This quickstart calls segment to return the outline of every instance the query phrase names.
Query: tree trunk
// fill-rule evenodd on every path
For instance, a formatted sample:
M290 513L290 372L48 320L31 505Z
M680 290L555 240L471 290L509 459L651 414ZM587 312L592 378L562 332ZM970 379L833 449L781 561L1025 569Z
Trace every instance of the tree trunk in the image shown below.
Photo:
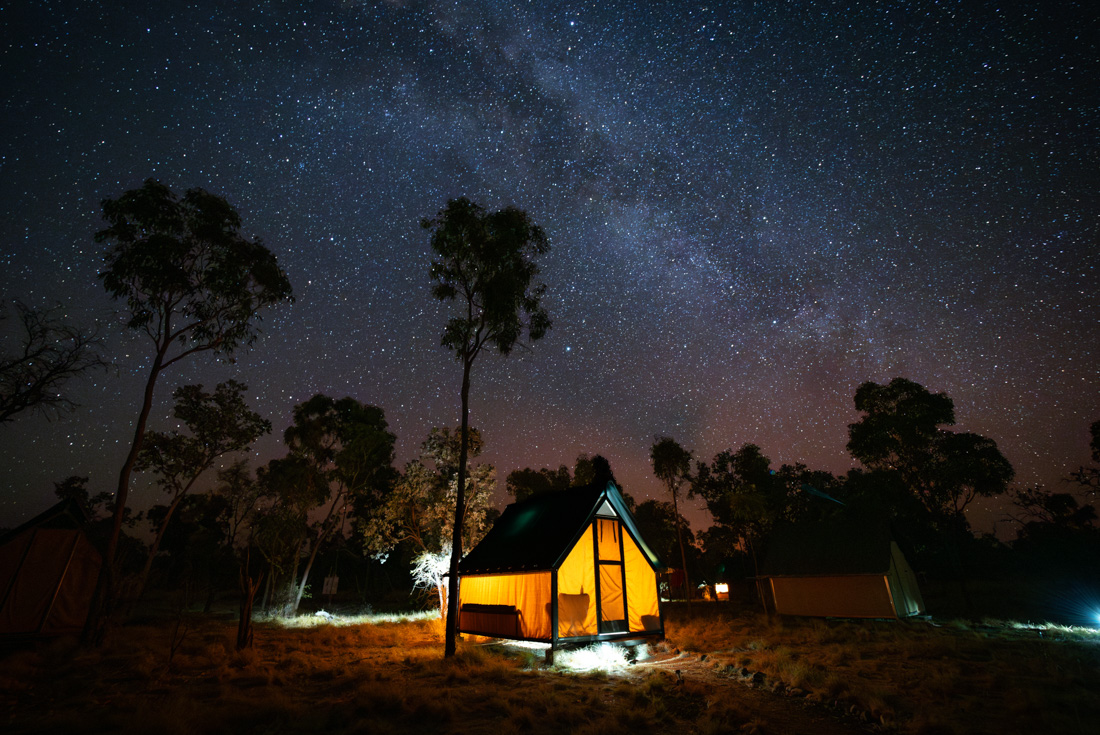
M684 592L687 603L689 618L691 615L691 602L690 585L686 561L686 555L682 537L682 531L680 517L678 510L678 503L677 494L674 490L672 494L674 510L674 518L676 525L678 543L680 549L684 580Z
M138 580L134 596L134 603L143 596L145 586L157 553L169 522L182 500L186 491L185 489L174 498L155 536L143 569Z
M969 591L968 576L959 548L959 542L966 530L966 520L958 509L955 513L949 551L956 573L959 591L963 601L965 615L971 617L974 613L974 605Z
M457 620L459 588L458 565L462 555L463 537L463 527L465 508L465 490L468 453L467 441L468 437L468 403L472 362L470 357L463 357L463 379L461 393L461 428L459 461L457 478L456 505L452 542L452 551L449 570L445 643L444 656L451 657L455 655L457 644Z
M758 562L754 544L750 535L746 539L749 545L754 569L754 583L756 587L757 593L763 607L765 613L770 620L772 617L772 612L768 605L764 589L760 582Z
M143 443L148 417L151 411L156 383L169 345L159 346L145 386L142 404L130 450L120 471L114 503L112 526L96 587L82 634L82 643L99 646L103 641L109 617L115 604L116 578L115 559L127 502L132 472Z
M240 589L241 593L240 610L240 616L237 634L236 650L241 650L252 647L254 631L252 617L254 598L263 580L263 573L258 579L253 579L250 574L250 552L246 551L246 556L240 569Z
M274 584L275 572L274 565L269 563L266 578L265 593L262 603L262 607L265 613L269 613Z
M321 545L332 529L328 525L333 515L335 508L342 498L342 493L337 495L332 504L326 517L322 522L320 531L312 549L295 596L293 611L296 613L305 590L310 572Z
M301 548L306 539L301 538L296 545L293 564L288 579L281 585L282 589L276 587L275 593L280 616L288 617L296 611L296 607L292 608L292 603L295 598L298 570L300 566Z

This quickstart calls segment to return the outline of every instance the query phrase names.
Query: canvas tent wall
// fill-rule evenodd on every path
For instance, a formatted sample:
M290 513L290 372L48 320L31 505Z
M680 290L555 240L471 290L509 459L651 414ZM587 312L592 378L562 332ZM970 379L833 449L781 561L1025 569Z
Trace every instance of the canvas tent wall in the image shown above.
M101 555L90 542L84 530L86 515L74 501L64 501L0 538L0 637L47 636L80 633L85 622L101 565Z
M663 637L656 573L661 563L641 537L620 493L613 483L542 494L509 506L483 540L460 563L459 632L550 643L555 647L561 642L577 643L647 636Z
M916 577L885 523L861 521L844 521L786 525L775 528L760 574L776 612L782 614L817 617L900 618L923 613L924 605Z

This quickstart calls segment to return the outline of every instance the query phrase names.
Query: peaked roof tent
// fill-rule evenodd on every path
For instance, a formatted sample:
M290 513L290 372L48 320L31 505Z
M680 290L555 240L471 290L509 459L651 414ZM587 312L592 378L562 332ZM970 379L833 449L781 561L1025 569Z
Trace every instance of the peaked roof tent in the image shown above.
M86 511L76 500L67 499L61 501L17 527L0 535L0 545L5 544L28 529L35 528L50 528L83 529L90 520Z
M637 639L664 635L656 571L662 565L643 539L617 487L611 482L538 495L510 505L482 541L459 563L459 632L550 643L552 652L560 643L574 645L594 641Z
M889 567L891 535L886 523L816 523L782 524L775 528L761 567L761 576L809 576L839 574L859 574L886 573Z
M559 567L593 517L619 518L627 528L650 564L657 570L663 567L657 556L645 543L618 489L610 482L605 485L591 485L535 495L523 501L509 505L486 536L459 563L459 575L544 571Z
M79 632L84 625L102 562L100 554L89 541L84 530L87 519L85 512L74 500L61 502L0 538L0 636L45 636Z
M924 604L916 578L885 522L851 518L841 521L779 525L774 531L758 577L767 581L776 613L816 617L896 618L918 615L924 611Z

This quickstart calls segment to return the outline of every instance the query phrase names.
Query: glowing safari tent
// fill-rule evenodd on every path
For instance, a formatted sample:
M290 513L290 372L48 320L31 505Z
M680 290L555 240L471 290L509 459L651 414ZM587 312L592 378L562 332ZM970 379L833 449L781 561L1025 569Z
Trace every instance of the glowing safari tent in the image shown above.
M761 569L760 579L776 613L798 616L864 618L901 618L924 613L924 603L914 574L897 543L893 539L886 524L850 521L794 524L776 527Z
M460 561L459 632L497 637L550 643L553 648L567 644L663 635L656 574L661 563L641 537L618 489L611 482L538 495L508 506L486 537Z

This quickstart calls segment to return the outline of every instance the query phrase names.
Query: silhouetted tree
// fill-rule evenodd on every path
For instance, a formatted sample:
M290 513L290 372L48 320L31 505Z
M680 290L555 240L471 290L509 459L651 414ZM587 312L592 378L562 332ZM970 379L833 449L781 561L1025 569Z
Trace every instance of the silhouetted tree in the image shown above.
M381 500L389 490L396 475L393 466L395 436L388 431L382 408L363 404L350 397L338 400L319 394L294 408L294 423L286 430L284 439L292 454L306 461L318 483L313 499L315 506L328 505L323 518L313 525L310 542L310 551L293 599L288 601L286 615L296 612L305 591L313 564L321 547L336 529L342 529L349 510L357 506L361 509Z
M89 519L87 530L89 537L98 548L103 548L111 531L114 508L114 494L109 492L100 492L92 495L87 485L89 477L71 476L54 483L56 497L62 500L73 500L83 508ZM132 531L145 520L145 511L134 513L131 508L127 508L124 513L123 528L119 541L118 566L129 573L138 569L146 551L145 544L126 530Z
M775 523L784 517L788 507L787 489L776 477L770 466L770 461L755 444L746 444L736 452L728 450L717 454L709 465L703 461L696 462L696 471L691 480L690 497L702 496L716 524L737 534L747 547L753 562L754 574L759 573L759 557Z
M814 520L822 520L844 513L847 492L843 483L828 471L812 470L802 463L796 463L792 465L784 464L774 474L774 481L780 485L784 504L781 516L783 520L791 521Z
M849 426L849 441L847 447L851 455L872 471L896 473L907 487L916 495L935 522L962 528L968 527L962 512L976 497L1002 494L1015 474L993 440L972 433L955 433L940 428L955 423L953 403L944 393L933 394L918 384L902 378L896 378L885 386L866 381L855 394L855 407L864 414L860 421Z
M1098 517L1094 505L1082 503L1070 493L1053 493L1038 487L1016 489L1011 494L1011 498L1018 511L1010 517L1022 525L1021 535L1028 535L1029 529L1045 526L1059 527L1068 530L1082 530L1092 527Z
M190 585L197 589L206 586L204 612L209 612L219 585L235 581L237 564L233 551L226 543L224 526L225 498L215 493L191 493L183 496L175 504L171 524L166 523L164 519L171 505L154 505L146 514L154 527L164 529L159 546L161 565L169 585L173 588Z
M135 592L135 598L140 597L168 526L181 502L202 475L226 454L248 450L254 441L271 430L271 424L249 408L242 397L248 387L231 380L217 385L212 393L205 392L201 385L182 386L174 391L175 404L173 415L187 426L188 432L148 432L135 464L136 471L155 473L157 485L171 497L162 516L154 522L154 537Z
M651 447L650 456L656 477L664 484L672 499L673 517L678 520L681 516L678 508L679 492L684 483L689 480L692 456L690 451L686 450L670 437L658 437ZM684 592L690 612L691 586L686 553L683 540L683 530L681 524L677 523L675 525L684 577Z
M309 513L322 505L331 496L328 480L319 468L304 457L293 453L283 458L274 459L258 469L256 480L261 489L262 504L256 512L252 524L251 539L268 564L267 580L264 607L270 609L273 604L280 614L288 614L295 604L297 592L296 579L302 554L312 533L309 522ZM273 594L278 598L272 601Z
M224 199L197 188L189 189L181 198L152 178L139 189L127 191L117 199L103 200L102 209L108 227L95 234L96 242L110 244L100 278L112 298L125 301L130 314L127 326L146 335L152 343L152 358L130 448L119 474L112 531L109 537L96 598L86 626L85 640L100 641L103 635L104 601L113 596L113 561L129 493L131 474L143 443L157 380L163 370L194 354L206 351L229 358L240 348L251 346L259 334L255 325L260 309L292 298L291 285L272 254L259 239L249 240L240 234L240 216Z
M253 522L267 496L265 488L256 480L249 468L247 459L242 459L218 471L217 476L218 481L211 492L223 499L221 522L223 526L225 543L228 548L238 550L250 545Z
M1036 487L1016 489L1010 494L1016 510L1008 518L1020 525L1018 535L1012 546L1013 550L1029 562L1038 566L1037 570L1045 576L1071 576L1075 578L1096 578L1100 573L1100 529L1096 525L1098 517L1095 506L1080 500L1071 493L1055 493Z
M99 369L104 369L109 365L98 354L99 341L95 336L65 322L58 314L60 307L43 311L36 310L15 299L11 304L19 322L19 331L0 330L0 335L4 340L0 345L0 425L9 422L23 412L61 413L72 409L76 405L62 392L69 380ZM7 311L0 312L0 326L7 318Z
M1100 487L1100 467L1090 467L1082 466L1071 474L1071 479L1090 490L1093 495ZM1100 421L1096 421L1090 426L1091 442L1090 440L1091 458L1093 462L1100 463Z
M545 468L537 469L525 468L512 471L508 476L506 482L506 491L518 502L536 495L552 492L556 492L568 489L571 484L571 477L568 467L562 465L556 470Z
M526 213L511 207L495 213L487 213L480 207L463 198L451 201L435 218L423 220L422 226L431 231L433 296L443 302L455 302L456 310L443 331L442 346L452 350L462 365L460 449L457 473L457 487L465 487L466 475L470 377L474 362L485 348L494 348L503 355L508 355L526 332L531 341L539 340L551 326L549 316L540 303L546 286L532 284L539 271L534 258L547 252L550 247L541 228L533 224ZM448 611L446 626L445 657L454 656L457 636L458 563L462 556L462 534L465 493L457 493L449 581Z
M685 518L677 512L672 503L658 500L647 500L637 505L632 514L642 537L650 548L657 553L662 561L675 558L679 555L683 561L684 548L694 550L695 536ZM682 540L686 542L682 549L680 544Z
M1013 469L992 440L974 433L955 433L941 428L955 423L953 401L944 393L934 394L915 382L896 377L887 386L866 381L855 393L855 407L864 414L859 422L849 425L848 451L875 475L884 476L887 485L892 474L918 499L929 523L935 528L956 571L962 595L968 610L972 607L960 547L971 535L963 510L977 497L1003 494L1014 475Z

